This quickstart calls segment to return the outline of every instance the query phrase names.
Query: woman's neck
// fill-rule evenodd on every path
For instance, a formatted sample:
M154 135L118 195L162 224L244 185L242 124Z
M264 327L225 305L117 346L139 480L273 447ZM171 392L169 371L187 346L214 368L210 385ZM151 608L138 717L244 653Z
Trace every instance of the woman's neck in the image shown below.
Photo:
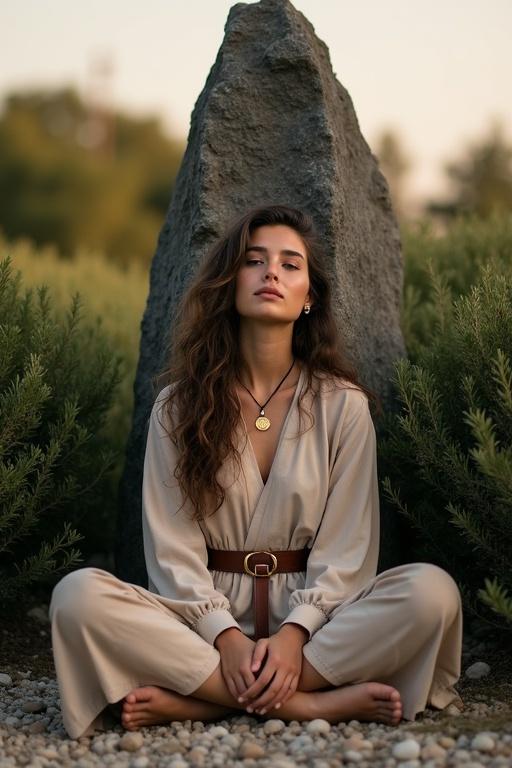
M263 398L278 385L283 376L290 367L293 361L292 348L292 334L293 326L264 326L241 323L239 336L240 354L243 361L239 379L254 395L258 400L258 395ZM293 369L282 386L286 387L293 381L295 371Z

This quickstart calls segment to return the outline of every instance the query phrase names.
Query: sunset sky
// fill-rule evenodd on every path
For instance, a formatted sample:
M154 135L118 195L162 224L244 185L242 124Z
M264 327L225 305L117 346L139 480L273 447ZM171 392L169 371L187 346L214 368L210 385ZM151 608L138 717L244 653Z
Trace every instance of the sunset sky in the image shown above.
M512 0L295 0L294 5L310 19L318 36L329 46L334 71L352 96L363 134L373 149L380 129L390 127L398 131L413 162L410 185L412 195L423 197L443 191L442 164L485 133L493 119L501 120L512 141ZM106 57L111 63L111 74L106 91L112 104L140 114L150 112L160 116L167 130L186 136L192 107L201 90L223 38L223 29L231 3L227 0L88 0L87 4L59 0L1 0L0 21L3 33L0 49L0 99L12 90L31 87L74 85L85 95L90 92L92 63Z

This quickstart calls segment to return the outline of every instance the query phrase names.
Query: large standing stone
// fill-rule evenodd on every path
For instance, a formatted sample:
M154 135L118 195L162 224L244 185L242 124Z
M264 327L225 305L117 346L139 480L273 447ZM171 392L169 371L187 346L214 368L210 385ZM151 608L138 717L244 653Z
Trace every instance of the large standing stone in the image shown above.
M182 291L204 252L235 216L260 203L281 202L305 209L312 215L324 241L327 267L331 275L337 318L349 351L358 364L363 381L386 398L393 361L404 351L399 325L399 305L402 283L399 235L385 181L359 129L351 98L333 74L327 47L315 35L312 24L286 0L265 0L252 4L239 3L230 9L222 46L193 111L188 144L152 265L149 297L142 324L140 356L135 383L135 411L122 484L116 571L121 578L146 585L141 528L141 482L147 420L155 394L150 379L162 367L170 326Z

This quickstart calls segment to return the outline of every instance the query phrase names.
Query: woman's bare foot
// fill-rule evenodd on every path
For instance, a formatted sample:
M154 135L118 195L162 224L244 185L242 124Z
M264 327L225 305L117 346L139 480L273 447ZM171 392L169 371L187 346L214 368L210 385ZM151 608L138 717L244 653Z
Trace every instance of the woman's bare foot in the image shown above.
M236 711L223 706L195 699L189 696L183 696L173 691L155 686L144 686L133 690L122 700L122 710L121 721L126 730L135 730L141 727L168 723L174 720L184 720L188 719L206 721L219 718Z
M294 719L301 720L321 718L333 723L351 720L383 722L388 725L396 725L400 722L402 715L402 705L399 692L395 688L384 684L370 682L353 685L348 685L324 691L304 692L297 692L279 709L273 709L263 714L267 717L279 717L286 720Z

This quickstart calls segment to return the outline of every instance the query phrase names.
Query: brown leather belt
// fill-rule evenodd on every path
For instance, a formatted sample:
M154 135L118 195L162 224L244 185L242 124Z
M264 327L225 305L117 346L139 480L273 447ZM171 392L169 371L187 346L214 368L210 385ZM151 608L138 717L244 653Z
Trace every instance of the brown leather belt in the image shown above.
M309 549L273 551L265 551L215 550L208 547L208 569L238 573L244 573L253 577L253 607L255 640L269 636L269 578L275 573L282 573L306 571Z

